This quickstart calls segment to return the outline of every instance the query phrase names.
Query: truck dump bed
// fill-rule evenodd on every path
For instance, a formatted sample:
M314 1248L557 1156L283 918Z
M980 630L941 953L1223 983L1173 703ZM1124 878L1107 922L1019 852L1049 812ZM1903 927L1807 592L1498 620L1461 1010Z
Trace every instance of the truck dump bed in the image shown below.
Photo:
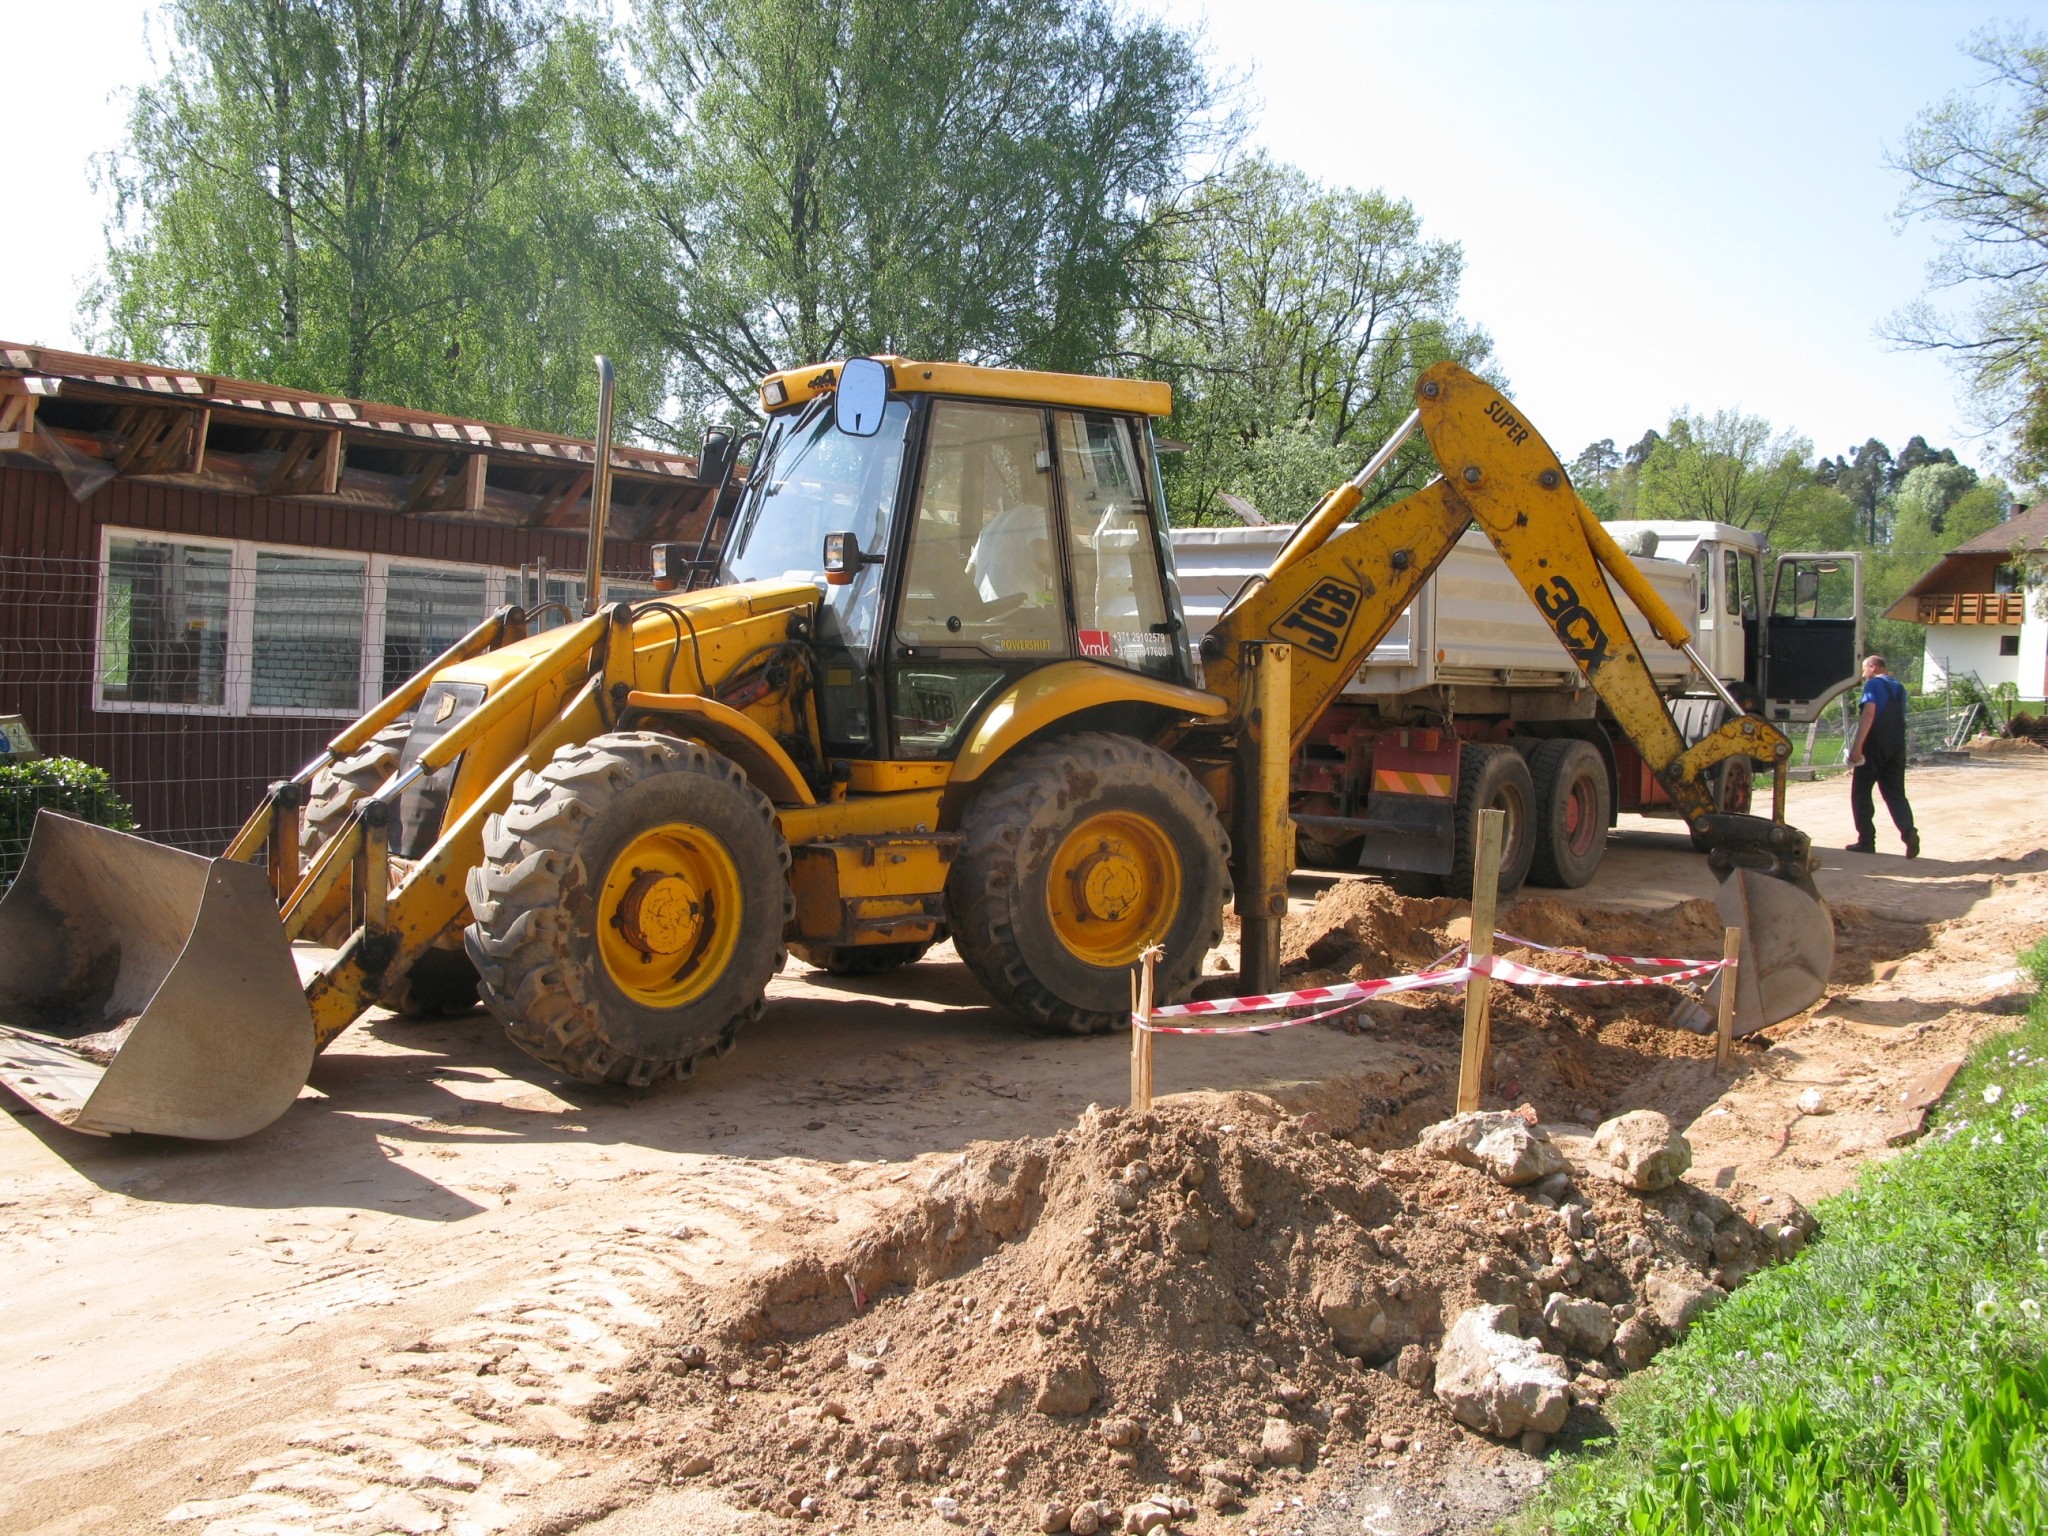
M1582 676L1484 534L1468 531L1360 668L1345 694L1354 697L1396 695L1435 685L1482 685L1535 690L1576 690L1584 685ZM1175 528L1172 537L1179 582L1192 637L1199 641L1244 583L1265 570L1292 530L1290 525ZM1657 640L1632 603L1617 590L1615 597L1660 689L1673 694L1705 686L1679 652ZM1690 564L1639 557L1635 561L1676 614L1695 627L1698 610L1697 572Z

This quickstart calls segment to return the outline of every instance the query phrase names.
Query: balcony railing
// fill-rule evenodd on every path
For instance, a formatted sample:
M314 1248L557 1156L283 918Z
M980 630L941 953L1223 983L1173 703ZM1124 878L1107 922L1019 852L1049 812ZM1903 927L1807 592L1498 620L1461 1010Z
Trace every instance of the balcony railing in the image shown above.
M1922 595L1918 599L1917 622L1924 624L1982 624L2018 627L2024 622L2026 599L2025 593L1943 593Z

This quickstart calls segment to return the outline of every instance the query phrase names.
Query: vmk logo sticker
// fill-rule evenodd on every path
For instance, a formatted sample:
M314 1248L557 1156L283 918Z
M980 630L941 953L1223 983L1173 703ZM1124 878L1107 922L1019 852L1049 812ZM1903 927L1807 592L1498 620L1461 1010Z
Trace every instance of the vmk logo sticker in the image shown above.
M1328 659L1338 655L1363 595L1358 588L1336 580L1326 579L1319 582L1290 609L1268 632L1280 639L1302 645L1318 656Z

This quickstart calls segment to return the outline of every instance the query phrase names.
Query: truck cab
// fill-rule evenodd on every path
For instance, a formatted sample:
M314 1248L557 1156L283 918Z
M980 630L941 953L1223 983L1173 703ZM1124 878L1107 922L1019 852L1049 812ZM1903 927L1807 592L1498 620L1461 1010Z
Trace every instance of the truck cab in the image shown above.
M1608 532L1632 555L1689 563L1699 573L1695 646L1715 673L1771 721L1809 723L1860 676L1864 574L1861 554L1850 551L1773 553L1763 534L1720 522L1677 520L1623 520L1606 524Z

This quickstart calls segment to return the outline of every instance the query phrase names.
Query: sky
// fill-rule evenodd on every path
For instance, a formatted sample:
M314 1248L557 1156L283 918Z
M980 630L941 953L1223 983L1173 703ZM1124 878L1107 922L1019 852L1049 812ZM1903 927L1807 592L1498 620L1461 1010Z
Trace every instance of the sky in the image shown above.
M1576 3L1571 0L1142 0L1144 10L1204 31L1212 65L1248 77L1252 144L1332 185L1379 189L1412 202L1428 234L1458 240L1466 256L1461 311L1488 331L1516 402L1566 460L1600 437L1625 446L1679 409L1740 409L1801 432L1827 455L1878 437L1896 450L1915 432L1988 469L1999 452L1970 422L1956 381L1937 358L1894 351L1876 335L1882 320L1923 294L1933 232L1894 216L1905 180L1885 163L1921 110L1982 76L1960 47L1978 28L1999 23L2048 30L2048 0L1985 7L1974 0ZM9 106L19 133L10 176L13 207L34 212L33 235L0 242L0 339L69 347L87 341L76 303L103 254L106 198L92 187L91 157L120 143L127 93L152 77L150 0L0 1L9 45Z

